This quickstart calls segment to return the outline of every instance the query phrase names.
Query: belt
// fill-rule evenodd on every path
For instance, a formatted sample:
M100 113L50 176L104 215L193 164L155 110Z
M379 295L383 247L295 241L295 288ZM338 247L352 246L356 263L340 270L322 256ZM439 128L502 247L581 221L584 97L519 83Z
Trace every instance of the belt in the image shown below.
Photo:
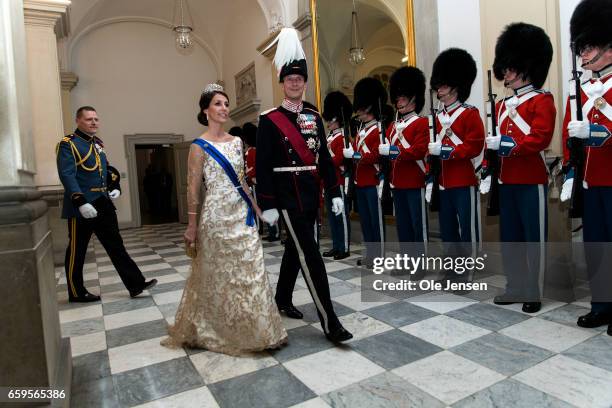
M89 189L91 190L89 191L94 192L103 192L107 191L107 188L105 187L94 187Z
M275 172L286 172L303 171L307 171L316 170L318 166L312 165L311 166L307 166L281 167L277 167L273 168L274 173Z

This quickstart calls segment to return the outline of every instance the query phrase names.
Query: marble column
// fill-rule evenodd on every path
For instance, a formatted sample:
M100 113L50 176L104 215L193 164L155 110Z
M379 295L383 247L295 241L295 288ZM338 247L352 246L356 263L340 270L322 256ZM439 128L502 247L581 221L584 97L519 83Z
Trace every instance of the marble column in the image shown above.
M76 75L69 73L60 76L57 40L68 36L68 25L67 8L70 2L66 0L23 0L25 22L28 77L30 86L32 126L37 172L35 179L36 186L43 194L43 199L47 202L49 210L47 215L52 233L54 261L57 265L63 263L64 253L67 243L67 234L66 223L60 218L63 190L56 169L55 147L64 134L71 131L65 132L64 123L66 116L65 110L70 110L69 91L64 91L64 82L69 90L76 82ZM68 120L65 126L69 129L73 127L73 120ZM63 102L68 97L67 103ZM68 114L68 118L74 115Z
M18 387L47 387L65 390L66 398L55 402L57 406L69 406L71 371L71 356L69 339L62 339L59 323L51 239L47 215L47 205L36 185L34 140L32 136L30 101L29 79L27 62L23 4L21 0L11 0L0 7L0 49L4 50L0 55L0 140L0 240L0 278L2 282L0 286L0 342L2 349L0 356L0 385Z
M78 76L72 72L62 71L60 72L61 86L62 116L63 118L64 134L69 134L73 132L75 128L74 118L76 113L72 111L71 100L70 94L72 90L78 83Z
M35 145L35 156L38 170L35 179L36 185L41 188L57 188L60 184L55 161L55 147L64 134L64 129L62 113L62 97L57 46L58 37L67 36L67 8L70 2L66 0L23 0L25 22L28 75L30 87L32 128Z

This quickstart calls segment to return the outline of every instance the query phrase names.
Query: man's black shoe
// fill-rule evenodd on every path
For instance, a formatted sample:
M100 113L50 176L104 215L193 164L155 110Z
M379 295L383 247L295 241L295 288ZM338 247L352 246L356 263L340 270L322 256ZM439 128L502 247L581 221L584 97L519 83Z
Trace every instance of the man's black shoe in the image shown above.
M324 257L333 257L339 252L335 249L331 249L331 250L322 253L323 258Z
M522 307L522 311L526 313L535 313L541 310L541 302L525 302Z
M347 252L337 252L333 257L334 260L339 260L344 259L350 256L350 252L346 251Z
M292 305L288 305L280 306L282 305L277 305L279 312L284 313L287 317L295 319L301 319L303 318L303 314L296 308Z
M265 239L269 242L273 242L281 240L280 239L280 235L275 235L271 236L269 236Z
M501 295L495 296L493 302L497 305L510 305L518 302L511 296L505 295L507 294L503 294Z
M145 290L147 290L152 288L158 283L157 279L153 279L145 282L143 288L134 291L130 291L130 297L133 298L139 295Z
M605 313L595 312L590 312L587 314L579 317L577 321L577 325L584 328L594 328L608 324L612 324L612 320L609 314Z
M100 296L94 295L88 292L85 293L85 294L78 297L69 297L69 302L72 303L84 303L100 301Z
M364 258L357 260L357 265L369 269L373 269L373 260L369 260Z
M329 340L334 343L340 343L349 340L353 338L353 335L341 326L338 329L331 332L325 334L328 339Z

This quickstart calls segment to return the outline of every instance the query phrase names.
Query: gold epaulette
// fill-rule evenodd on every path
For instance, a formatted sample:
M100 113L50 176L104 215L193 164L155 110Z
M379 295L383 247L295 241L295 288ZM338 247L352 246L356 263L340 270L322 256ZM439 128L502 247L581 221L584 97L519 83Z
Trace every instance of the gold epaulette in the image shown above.
M263 116L277 109L278 108L274 107L272 108L260 113L260 116Z

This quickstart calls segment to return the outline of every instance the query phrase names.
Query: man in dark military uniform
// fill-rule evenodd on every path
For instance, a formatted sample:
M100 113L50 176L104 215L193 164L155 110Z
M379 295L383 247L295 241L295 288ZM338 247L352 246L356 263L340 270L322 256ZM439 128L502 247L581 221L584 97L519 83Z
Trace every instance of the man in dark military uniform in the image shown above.
M151 288L158 282L155 278L147 282L138 268L127 252L120 235L114 206L111 200L120 196L119 172L109 165L103 146L102 140L96 136L99 120L93 107L86 106L78 109L76 116L77 128L73 134L64 137L57 147L57 164L59 176L65 190L64 195L62 217L68 219L69 241L65 259L65 268L70 302L95 302L101 298L88 292L83 283L83 266L87 249L92 233L95 233L107 252L114 266L132 297L139 295L144 290Z
M323 179L327 192L332 198L332 211L339 215L343 210L343 204L330 155L327 149L322 119L314 107L303 102L302 98L308 77L305 56L295 29L284 28L279 35L275 63L279 71L279 78L285 97L281 106L262 113L260 117L257 139L256 169L258 186L257 191L257 201L263 212L262 218L270 225L277 222L281 210L288 232L275 299L280 311L293 318L302 318L302 314L292 304L292 294L299 270L301 269L317 310L325 334L330 341L339 342L352 338L352 334L343 328L333 309L325 267L316 239L316 223L320 197L320 180Z

